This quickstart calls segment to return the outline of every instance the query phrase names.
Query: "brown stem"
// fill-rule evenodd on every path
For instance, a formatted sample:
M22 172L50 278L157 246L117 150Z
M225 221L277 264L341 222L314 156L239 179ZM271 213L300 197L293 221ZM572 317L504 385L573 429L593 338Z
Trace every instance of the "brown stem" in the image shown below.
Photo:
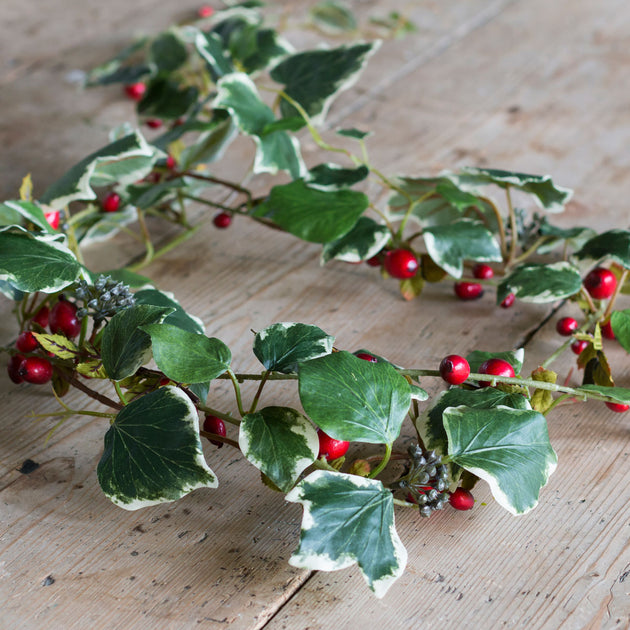
M98 401L104 405L117 410L122 410L123 405L111 399L106 396L95 391L85 385L75 377L70 375L59 369L59 373L62 378L71 385L84 393L88 396Z

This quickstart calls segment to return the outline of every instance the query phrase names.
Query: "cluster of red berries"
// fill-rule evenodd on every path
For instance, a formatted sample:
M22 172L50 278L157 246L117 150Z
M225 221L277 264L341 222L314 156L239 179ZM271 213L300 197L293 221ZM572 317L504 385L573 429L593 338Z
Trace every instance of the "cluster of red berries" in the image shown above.
M442 378L448 383L452 385L458 385L464 382L468 377L470 373L470 367L468 362L463 356L452 354L443 358L439 367L439 371ZM481 364L478 369L478 373L492 376L496 376L512 378L515 377L515 370L509 362L499 358L490 358ZM484 387L491 386L491 381L480 381L479 384Z

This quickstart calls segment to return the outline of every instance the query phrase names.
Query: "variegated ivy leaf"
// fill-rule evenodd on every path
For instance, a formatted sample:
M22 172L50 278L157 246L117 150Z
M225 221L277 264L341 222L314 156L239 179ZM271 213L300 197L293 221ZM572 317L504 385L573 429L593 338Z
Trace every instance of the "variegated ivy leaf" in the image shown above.
M577 388L577 391L596 392L609 397L616 402L626 404L630 404L630 389L613 386L604 386L592 384L587 384Z
M463 169L460 173L451 175L454 182L462 189L476 191L481 185L494 184L502 188L510 187L532 195L539 206L549 212L556 213L562 212L566 203L571 199L572 190L555 185L549 175L534 175L496 169L489 169L468 167Z
M232 73L222 77L217 84L217 96L212 104L216 109L228 109L240 131L253 137L257 147L253 171L258 173L267 172L274 174L281 170L288 171L295 180L306 172L301 156L297 139L280 130L269 133L265 132L267 125L276 121L271 109L259 97L256 86L245 73Z
M218 160L222 157L225 150L237 134L237 129L230 115L226 112L221 110L214 112L212 126L208 125L208 128L201 133L194 143L188 145L181 153L178 162L182 170L187 170L199 164L207 164Z
M153 391L131 402L121 410L105 435L104 451L97 468L99 483L104 492L115 504L128 510L132 510L178 499L197 488L204 487L215 488L218 484L216 477L204 460L199 434L198 412L186 394L178 388L167 386Z
M565 229L549 224L547 217L543 217L539 230L540 235L549 237L550 238L537 248L537 252L541 254L545 254L565 243L574 250L580 249L584 244L596 234L594 229L586 227L575 227Z
M147 84L147 89L142 99L138 104L138 113L145 116L152 116L164 119L173 119L186 115L195 105L199 96L198 87L192 86L181 88L179 83L165 78L157 77Z
M92 69L88 74L85 83L87 86L98 85L104 85L119 82L132 83L151 71L147 65L137 66L123 66L124 62L137 52L144 48L148 40L145 36L133 42L119 53L115 57L103 64Z
M350 187L366 179L369 173L369 169L364 165L354 168L345 168L333 163L322 163L310 169L305 179L310 185L326 190Z
M505 360L514 368L515 375L519 375L522 368L524 357L524 348L520 348L514 351L494 352L490 352L475 350L468 354L466 358L470 366L471 372L478 372L480 365L489 359L496 358Z
M284 91L288 96L297 101L315 123L324 119L335 95L353 86L367 61L380 45L380 42L360 43L328 50L311 50L300 52L285 58L270 71L271 79L285 86ZM281 111L284 117L291 117L297 115L296 109L287 101L283 99L280 103Z
M371 258L380 252L389 240L391 235L387 226L378 223L369 217L361 216L353 228L343 236L338 239L324 244L321 255L321 263L324 264L333 259L341 260L345 262L354 263Z
M47 334L33 332L35 337L44 350L51 353L55 356L61 359L75 359L79 354L79 348L69 339L63 335Z
M511 292L519 299L526 302L539 303L552 302L572 296L580 291L582 284L582 280L579 270L569 262L561 261L554 263L545 264L539 263L528 263L519 266L501 281L497 289L497 304L501 303Z
M479 221L463 218L446 225L440 225L424 228L423 236L427 251L434 262L452 276L459 279L462 275L464 260L470 260L488 262L499 262L503 260L499 243L490 231Z
M499 406L492 409L477 409L466 406L446 408L443 413L443 420L448 442L448 451L451 461L487 482L496 501L514 515L522 514L532 509L537 504L540 491L556 468L557 457L550 444L545 417L539 412Z
M279 60L294 52L293 46L280 35L275 29L262 27L258 24L250 24L244 23L241 28L230 33L228 45L231 58L239 68L250 75L264 69Z
M215 338L209 338L202 334L189 332L176 326L164 323L143 325L141 329L150 335L151 339L154 360L161 371L169 378L177 382L190 383L202 383L211 381L228 370L231 359L231 353L228 347L221 341Z
M611 316L610 322L611 322L613 332L620 345L630 354L630 309L626 309L621 311L614 311Z
M81 274L81 266L72 252L67 248L65 236L30 232L18 226L8 226L0 230L0 281L6 282L16 291L27 293L37 292L54 293L75 282Z
M297 372L298 363L329 354L333 349L334 337L328 335L318 327L300 323L283 322L273 324L258 332L254 338L253 351L255 355L267 370L285 373Z
M114 184L124 186L141 179L149 173L157 160L166 156L163 152L148 144L142 135L137 131L104 147L88 156L75 165L44 192L40 201L53 209L60 209L75 200L92 200L97 198L92 186L105 186Z
M0 204L0 225L9 225L19 223L21 218L33 224L41 230L50 234L55 234L56 232L51 226L45 217L43 209L38 203L27 200L8 200Z
M304 409L309 417L329 435L335 439L363 442L391 444L398 436L411 402L410 383L388 362L372 363L361 359L348 352L342 351L299 364L299 395Z
M302 472L316 460L319 450L319 440L315 429L308 419L294 409L283 407L268 407L244 416L239 429L239 445L244 455L254 466L260 470L283 492L288 492L295 484Z
M396 579L402 575L406 565L407 553L395 529L392 492L383 487L380 481L335 472L318 470L314 472L296 486L286 497L287 501L299 503L304 507L299 547L288 561L291 565L312 570L331 571L339 570L357 563L364 578L377 597L383 597Z
M202 321L197 317L188 313L175 298L173 293L165 292L152 288L140 290L134 294L136 304L144 304L169 308L173 311L164 319L164 323L176 326L189 332L196 333L205 333L205 328Z
M149 49L149 57L151 61L156 67L159 72L171 73L176 70L186 62L188 55L184 42L179 38L177 30L161 33L152 42Z
M346 5L335 0L322 0L310 9L309 14L311 19L317 27L325 33L332 35L337 35L353 31L357 29L357 21L353 14Z
M613 229L596 236L585 243L581 249L573 255L578 259L589 259L597 261L609 258L615 261L621 265L626 269L630 269L630 231L621 229Z
M214 81L221 77L234 71L234 67L221 41L221 39L216 33L210 32L205 33L194 27L187 27L186 32L189 40L192 40L198 53L208 65Z
M90 244L107 240L112 236L120 231L121 228L137 220L137 210L133 207L128 205L114 213L104 213L100 212L89 217L86 217L86 221L77 225L75 229L78 234L78 239L82 246L86 246Z

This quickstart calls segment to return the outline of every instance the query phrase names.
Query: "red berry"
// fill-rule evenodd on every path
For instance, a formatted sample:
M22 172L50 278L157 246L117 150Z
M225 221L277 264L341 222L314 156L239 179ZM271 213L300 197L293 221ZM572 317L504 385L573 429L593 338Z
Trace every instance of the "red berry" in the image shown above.
M470 367L468 362L463 356L452 354L443 358L440 364L439 369L441 377L448 383L454 385L458 385L464 382L468 377L470 373Z
M514 369L510 363L502 359L496 358L491 358L481 364L478 370L479 373L495 376L508 377L514 377L515 375ZM489 381L480 381L480 386L487 387L492 383Z
M366 260L367 265L371 266L372 267L380 267L382 264L382 260L380 254Z
M473 508L475 500L471 492L463 488L459 487L449 495L449 502L453 508L463 511L468 510Z
M621 403L605 402L606 406L613 411L618 413L622 413L630 409L630 405Z
M208 5L202 5L197 11L197 13L200 18L205 18L209 17L213 15L214 11L213 7L212 7Z
M102 208L104 212L112 213L118 211L120 207L121 198L118 194L114 192L109 192L103 200L102 204Z
M416 275L419 265L417 258L411 251L404 249L389 250L385 255L383 265L388 274L394 278L403 279L407 279Z
M19 376L26 382L34 384L43 384L47 382L52 378L53 370L51 363L47 359L40 357L27 357L22 361L18 370Z
M513 305L515 300L515 296L514 293L509 293L503 300L500 304L500 307L505 309L509 308Z
M49 316L49 312L50 312L48 307L44 305L38 310L36 314L33 318L32 321L37 324L44 328L48 327Z
M137 101L141 100L145 93L147 88L145 83L141 82L136 82L134 83L125 85L124 90L126 95L133 100Z
M56 211L44 212L44 216L47 221L54 230L56 230L59 228L60 220L60 213L57 209Z
M18 384L24 381L19 372L21 365L25 360L25 356L18 354L10 356L7 366L7 369L9 377L14 383Z
M157 129L161 128L163 124L162 120L154 118L151 118L146 120L146 124L149 128L153 129Z
M601 267L597 267L590 272L585 278L583 282L584 286L590 295L595 299L609 299L613 294L617 285L617 278L610 270Z
M585 350L588 345L588 341L584 340L575 340L571 345L571 349L574 354L579 355Z
M73 338L78 335L81 329L81 323L77 316L77 307L73 303L63 300L59 300L53 307L50 313L49 320L51 333L64 335L69 338Z
M600 325L600 329L603 337L612 340L616 339L611 323L610 319L605 323Z
M18 337L16 341L16 348L21 352L26 352L24 353L32 352L40 345L32 332L28 331L23 331Z
M319 447L319 457L325 456L328 461L337 459L343 456L348 450L349 446L349 442L332 438L320 429L318 429Z
M570 336L578 329L579 325L576 319L572 317L564 317L557 321L556 326L557 333L563 336Z
M478 279L483 279L488 280L494 277L494 270L488 265L483 263L479 263L474 266L473 271L473 276Z
M166 160L166 166L169 170L173 170L177 167L177 163L175 159L172 155L168 155L167 159Z
M216 215L213 219L213 224L218 228L223 229L227 228L231 225L232 221L232 217L229 213L221 212Z
M356 354L356 357L369 362L376 363L378 362L377 358L370 354L361 352Z
M483 288L481 284L469 282L458 282L454 284L454 291L457 297L462 300L474 300L480 298L483 294Z
M212 415L206 415L203 426L203 430L210 433L224 437L226 436L226 429L224 421L216 416ZM210 439L210 442L220 448L223 446L223 442L216 440Z

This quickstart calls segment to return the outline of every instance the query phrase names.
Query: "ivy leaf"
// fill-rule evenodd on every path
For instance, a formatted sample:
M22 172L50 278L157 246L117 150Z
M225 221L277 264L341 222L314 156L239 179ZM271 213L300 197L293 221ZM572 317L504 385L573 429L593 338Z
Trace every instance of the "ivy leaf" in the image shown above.
M35 337L44 350L51 353L55 356L61 359L75 359L79 354L79 348L69 339L63 335L45 334L34 332Z
M105 63L96 67L89 71L85 84L86 86L103 85L120 82L131 83L136 81L146 74L150 73L151 69L147 65L131 66L123 67L123 63L129 59L130 57L144 48L148 40L145 36L133 42L114 57Z
M592 228L584 227L576 227L565 229L554 226L548 223L547 217L543 217L543 219L538 232L543 236L547 236L551 238L538 247L537 252L543 254L550 252L558 246L566 242L572 249L578 249L582 247L584 243L597 234Z
M0 281L6 281L13 289L27 293L41 292L54 293L75 282L81 273L81 267L74 255L65 245L65 236L59 235L33 234L18 226L9 226L0 230Z
M312 186L318 187L326 190L346 187L350 187L366 179L369 173L369 169L363 165L356 168L345 168L333 163L322 163L310 169L305 180Z
M445 270L453 277L458 278L462 276L464 260L470 260L488 262L502 262L502 256L499 244L494 236L480 221L463 218L446 225L425 227L423 234L424 241L429 255L438 266Z
M494 358L502 359L508 362L514 369L515 375L519 375L522 368L524 356L524 348L520 348L514 351L492 352L480 351L476 350L468 354L466 358L470 366L471 372L477 373L481 364L489 359Z
M270 73L272 79L285 86L284 91L288 96L299 103L309 116L316 123L324 119L334 97L342 91L352 86L356 81L367 60L380 47L380 42L376 42L355 44L328 50L313 50L300 52L287 57L274 67ZM280 107L283 117L290 117L299 114L287 100L281 100Z
M150 49L150 58L160 73L172 73L184 64L188 58L188 54L185 45L175 33L171 32L165 32L156 37L151 44Z
M627 404L630 404L630 389L613 386L606 386L591 384L585 384L578 388L577 391L596 392L609 397L616 402Z
M620 345L630 354L630 309L626 309L622 311L614 311L611 316L610 322L611 322L613 332Z
M514 515L522 514L530 510L537 504L540 490L547 482L557 464L557 457L550 444L545 417L541 413L531 410L512 409L502 406L489 410L462 406L445 409L443 419L448 441L448 454L453 462L475 475L487 481L497 502Z
M582 284L582 280L579 270L571 264L565 261L547 264L535 263L522 264L518 267L508 276L504 278L497 288L497 304L500 304L509 293L513 293L519 299L526 302L539 303L551 302L569 297L580 291Z
M173 325L192 333L205 333L205 328L202 321L198 318L186 312L179 302L175 298L172 293L163 292L153 288L140 290L134 294L136 304L145 304L169 308L173 311L165 318L163 323Z
M98 481L105 494L118 506L131 510L179 499L196 488L205 487L215 488L219 485L216 476L204 461L199 434L197 411L184 392L174 387L166 386L153 391L131 402L121 410L105 435L103 454L97 468Z
M510 187L531 194L538 205L549 212L556 213L562 212L566 204L572 196L572 190L555 185L549 175L534 175L496 169L488 169L467 167L453 178L460 187L476 190L480 185L494 184L502 188Z
M208 65L212 77L215 82L221 77L234 71L234 67L221 41L221 38L215 33L209 32L205 33L191 26L190 25L189 30L193 43L197 52L204 60Z
M361 216L351 230L339 238L324 244L320 258L322 265L333 259L341 260L345 262L354 263L371 258L380 252L389 240L391 235L387 226L378 223L369 217Z
M141 330L141 326L162 321L173 309L143 304L137 304L116 313L111 319L103 331L101 350L101 357L108 376L115 381L119 381L135 373L138 368L146 363L150 359L151 341L149 335Z
M325 243L338 239L348 233L355 225L359 218L369 205L369 200L363 193L349 190L325 191L310 187L303 180L297 180L289 184L276 186L271 189L268 199L256 208L254 215L267 218L293 235L310 242Z
M17 217L22 217L44 232L51 234L56 234L56 230L54 230L46 219L43 211L40 205L29 200L8 200L0 204L0 225L8 225L17 223L20 219Z
M150 335L154 359L159 369L169 378L177 382L190 383L201 383L210 381L222 374L230 367L231 353L228 347L221 341L215 338L209 338L201 334L189 332L173 325L165 324L149 324L141 327L143 331Z
M315 429L308 419L295 410L287 407L267 407L257 412L245 415L242 420L239 430L239 445L244 455L254 466L260 470L283 492L288 492L295 484L303 470L314 462L319 452L319 440Z
M168 119L175 119L188 113L197 101L199 94L198 88L193 86L181 88L177 82L161 77L154 79L147 85L147 89L142 99L138 104L138 113L142 115Z
M299 369L299 395L304 409L308 416L329 435L335 439L373 443L392 443L399 435L402 423L409 409L411 398L409 383L391 364L383 362L371 363L358 358L350 353L342 351L300 364Z
M362 140L372 135L372 131L362 131L358 129L354 128L347 128L345 129L338 129L336 132L337 134L345 137L349 137L358 140Z
M309 12L310 17L316 27L325 33L332 35L337 35L354 31L357 29L357 23L353 14L346 5L335 0L323 0L311 8Z
M255 336L253 347L254 354L267 370L285 373L297 372L298 363L320 357L331 353L334 341L334 337L328 335L322 330L316 326L299 323L282 322L273 324L258 332Z
M114 213L102 213L86 216L86 220L75 225L75 230L78 234L76 239L84 246L90 244L107 240L120 231L121 227L125 226L137 220L137 211L135 207L127 205Z
M626 269L630 269L630 230L614 229L596 236L585 243L583 247L573 255L578 259L591 259L597 261L609 258L615 261L621 265Z
M294 52L293 47L273 29L267 28L262 28L257 24L243 24L242 28L232 33L229 39L229 49L231 57L242 70L250 75L269 66L274 62Z
M91 186L104 186L114 184L125 186L145 177L151 170L156 161L164 156L162 152L148 144L141 134L136 131L104 147L88 156L75 165L45 191L40 200L44 204L54 209L61 209L74 200L92 200L98 198Z
M364 578L377 597L383 597L391 585L404 571L407 559L407 553L395 529L392 493L383 487L380 481L335 472L318 470L314 472L296 486L286 497L288 501L302 504L304 509L299 546L289 561L291 565L312 570L334 571L345 568L357 563Z
M225 150L236 135L237 130L231 117L224 110L219 110L214 113L213 120L213 124L202 133L199 136L194 143L187 146L181 153L179 161L180 169L187 170L199 164L207 164L215 161L221 158Z

